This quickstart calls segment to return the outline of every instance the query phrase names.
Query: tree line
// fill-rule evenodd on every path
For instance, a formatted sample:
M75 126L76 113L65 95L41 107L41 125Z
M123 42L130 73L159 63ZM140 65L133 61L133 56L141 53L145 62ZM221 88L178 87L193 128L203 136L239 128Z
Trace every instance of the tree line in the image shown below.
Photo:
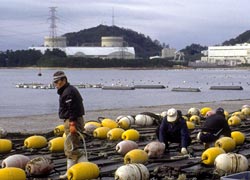
M58 49L48 50L47 49L43 55L39 50L35 50L29 49L31 50L20 50L14 51L8 50L5 52L0 52L0 67L58 67L79 68L79 67L86 68L99 68L116 67L120 67L143 68L143 67L147 68L151 68L158 67L156 68L171 67L177 65L187 66L187 62L175 62L170 59L146 59L142 58L132 59L106 59L96 58L76 57L66 56L65 52Z

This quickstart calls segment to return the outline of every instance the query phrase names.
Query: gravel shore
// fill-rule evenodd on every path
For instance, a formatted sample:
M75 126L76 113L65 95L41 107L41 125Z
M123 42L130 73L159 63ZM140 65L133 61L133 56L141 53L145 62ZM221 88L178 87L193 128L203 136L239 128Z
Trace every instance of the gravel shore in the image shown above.
M119 109L107 109L101 110L87 111L85 117L84 115L85 120L96 120L100 117L105 117L109 118L114 119L120 115L134 115L138 114L142 112L147 112L160 113L172 107L181 110L185 115L190 107L194 107L199 108L206 107L210 107L213 109L220 107L224 108L226 111L231 112L241 109L242 105L246 104L250 105L250 99L246 99L242 100L239 100L232 100L224 101L192 103L184 104L168 105L140 107L129 108ZM52 131L57 125L62 124L63 120L59 119L57 114L44 114L42 115L36 115L16 117L0 117L0 126L7 130L7 132L13 132L33 134L38 133L46 133Z

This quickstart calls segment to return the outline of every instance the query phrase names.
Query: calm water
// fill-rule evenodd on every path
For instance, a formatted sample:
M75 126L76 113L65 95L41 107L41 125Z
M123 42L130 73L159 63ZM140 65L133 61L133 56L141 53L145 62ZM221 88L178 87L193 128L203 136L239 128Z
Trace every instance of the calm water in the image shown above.
M115 69L111 70L101 69L64 69L71 84L77 84L84 83L95 84L100 83L105 85L120 84L126 85L143 84L160 84L166 86L166 89L151 89L119 90L103 90L99 88L85 88L79 90L84 99L85 110L109 109L126 107L147 106L170 104L188 103L195 102L205 102L222 100L241 99L249 99L250 95L250 70L209 69L187 70L123 70ZM58 109L58 96L55 89L46 90L40 89L31 89L15 88L15 83L50 83L52 78L53 73L60 69L43 69L41 77L37 76L38 69L0 69L0 117L27 115L55 113ZM245 89L241 91L217 91L208 89L214 85L236 85L241 86ZM200 88L202 92L171 92L172 87L189 87Z

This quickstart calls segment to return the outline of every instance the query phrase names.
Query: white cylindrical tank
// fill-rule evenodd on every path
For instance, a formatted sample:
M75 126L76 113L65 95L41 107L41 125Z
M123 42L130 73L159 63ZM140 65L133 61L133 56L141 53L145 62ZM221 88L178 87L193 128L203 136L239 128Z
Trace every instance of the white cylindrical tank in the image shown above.
M102 37L101 40L101 46L104 47L123 47L123 37L116 37L112 36L108 36L106 37Z
M47 47L66 47L66 37L54 37L54 38L47 36L45 36L44 41L44 46Z

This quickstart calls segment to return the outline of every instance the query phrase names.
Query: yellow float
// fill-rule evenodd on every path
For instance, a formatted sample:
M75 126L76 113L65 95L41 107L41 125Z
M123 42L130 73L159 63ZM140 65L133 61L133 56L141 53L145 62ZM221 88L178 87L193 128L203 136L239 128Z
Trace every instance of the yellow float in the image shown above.
M209 165L213 165L214 163L215 158L220 154L226 153L225 152L222 148L216 147L212 147L210 148L209 148L205 151L202 153L201 159L203 164Z
M244 112L238 111L236 112L235 112L231 115L234 116L238 116L241 120L245 120L246 118L244 114L242 113Z
M125 140L130 140L135 141L139 140L140 135L138 131L134 129L128 129L130 130L126 130L126 131L122 133L122 139Z
M94 179L98 178L100 172L99 168L96 164L89 162L81 162L74 165L69 169L68 168L67 174L67 178L71 180L85 180Z
M230 152L234 150L236 146L236 144L234 140L230 137L222 137L218 139L215 143L215 147L217 147L221 148L226 152Z
M92 121L85 123L84 127L85 131L86 132L92 134L95 129L102 126L101 123L96 122Z
M207 112L210 111L212 111L212 108L208 107L204 107L200 109L200 115L203 117L205 117Z
M194 130L195 128L195 124L193 122L187 121L186 122L187 126L189 130Z
M231 116L228 120L228 125L231 126L237 126L241 124L241 120L240 117L239 117L235 115L233 116Z
M20 168L12 167L5 167L7 168L0 169L0 179L3 180L26 180L26 174L24 170Z
M118 126L118 125L115 121L111 119L106 118L104 119L103 119L101 123L103 127L107 127L111 129L119 127Z
M229 112L228 111L224 111L225 119L227 120L229 117Z
M109 130L107 134L107 139L110 140L120 140L122 135L122 134L125 130L121 128L116 128Z
M64 146L65 138L61 137L56 137L58 138L54 138L49 141L48 145L49 151L54 152L63 152L64 150Z
M199 125L200 123L200 117L197 115L192 115L189 120L189 121L194 123L195 124Z
M233 131L232 133L231 131L231 136L234 141L235 141L236 145L242 145L244 143L245 139L245 134L239 131Z
M126 130L130 128L131 126L131 125L135 124L135 120L134 117L130 116L126 116L121 118L118 120L118 123L119 127L120 127Z
M139 149L135 149L130 151L125 155L124 160L124 164L139 163L141 163L142 164L147 162L148 160L148 154L143 150Z
M64 132L64 125L62 124L57 126L53 129L55 130L53 131L55 136L62 136Z
M250 116L250 108L246 108L248 107L244 108L240 111L245 115L246 118L249 118Z
M111 128L105 127L100 127L96 128L93 132L93 136L100 139L106 139L107 138L107 134L110 129Z
M33 135L35 136L31 136L25 139L24 142L24 147L28 148L39 149L47 146L47 139L45 137L37 135Z
M1 149L0 147L0 153L9 153L12 149L12 141L7 139L0 139L0 145Z

